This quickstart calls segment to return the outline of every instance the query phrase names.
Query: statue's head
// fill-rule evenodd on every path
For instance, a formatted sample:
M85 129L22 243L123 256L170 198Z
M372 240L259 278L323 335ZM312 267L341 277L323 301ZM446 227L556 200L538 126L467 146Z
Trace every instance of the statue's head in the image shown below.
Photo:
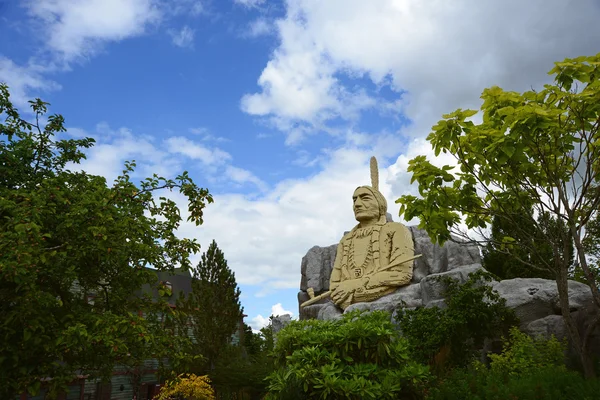
M378 220L387 213L387 203L383 195L378 190L368 186L360 186L354 191L353 198L353 207L356 220L360 222L366 222L372 220Z

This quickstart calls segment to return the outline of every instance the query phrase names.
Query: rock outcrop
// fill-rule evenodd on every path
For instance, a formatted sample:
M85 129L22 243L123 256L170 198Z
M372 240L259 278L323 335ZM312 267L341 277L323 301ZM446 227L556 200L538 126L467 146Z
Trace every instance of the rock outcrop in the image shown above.
M424 254L413 262L413 282L373 302L352 304L344 311L361 310L385 310L394 312L402 302L408 307L443 307L442 285L434 278L438 276L449 276L462 282L466 281L470 273L482 269L479 250L477 246L464 243L448 242L442 246L433 244L425 231L412 226L410 226L415 246L415 254ZM561 313L555 281L536 278L528 279L518 278L491 282L492 286L507 302L508 307L512 308L520 319L521 329L531 335L554 336L560 339L566 337L567 331ZM298 295L299 304L309 299L307 288L312 287L317 295L329 290L329 280L336 253L336 245L325 247L312 247L302 260L302 275L300 291ZM585 330L597 312L592 305L592 293L587 285L569 280L569 297L571 311L581 330ZM300 309L300 320L313 318L325 320L340 318L342 310L335 306L328 298L315 304ZM600 350L600 326L591 339L596 352Z

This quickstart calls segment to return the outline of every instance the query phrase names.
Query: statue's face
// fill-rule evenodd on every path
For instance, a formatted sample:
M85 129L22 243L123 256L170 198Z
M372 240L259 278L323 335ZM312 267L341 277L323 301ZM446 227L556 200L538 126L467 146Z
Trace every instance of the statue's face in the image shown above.
M372 193L368 190L364 188L358 188L353 195L353 206L355 217L357 221L367 221L377 219L379 218L379 205L376 199Z

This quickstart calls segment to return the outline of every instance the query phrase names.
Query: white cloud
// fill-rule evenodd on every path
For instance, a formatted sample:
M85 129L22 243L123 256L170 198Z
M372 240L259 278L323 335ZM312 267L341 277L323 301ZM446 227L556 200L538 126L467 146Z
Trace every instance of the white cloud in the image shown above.
M209 130L207 128L203 127L199 127L195 128L191 128L190 127L189 132L196 135L204 135L208 134Z
M9 87L9 91L11 95L11 99L15 106L24 111L29 109L28 101L36 97L41 97L42 92L60 89L60 85L52 81L46 79L42 76L43 68L37 65L31 63L24 66L18 65L8 58L0 56L0 82L6 83Z
M28 0L26 4L29 14L40 23L49 49L60 56L63 61L68 62L94 55L106 43L125 39L143 34L151 24L158 22L162 18L157 2L153 0Z
M414 135L423 135L442 114L459 107L477 107L479 94L483 88L496 84L511 89L523 90L547 81L546 73L552 66L552 62L571 56L596 53L600 32L600 9L594 0L567 2L560 0L533 0L525 3L516 0L479 2L474 0L447 1L393 0L370 2L359 0L299 0L287 2L287 15L276 22L280 43L258 79L260 92L245 95L241 101L242 110L253 115L312 122L338 117L347 118L347 107L353 108L355 113L374 104L365 94L366 102L357 100L355 94L341 84L340 75L366 76L379 85L389 85L395 90L409 92L394 108L401 109L413 122L410 132ZM386 108L393 104L381 104Z
M285 310L284 309L281 303L276 303L278 304L273 305L271 315L274 316L281 316L287 314L291 316L293 316L293 312Z
M263 17L261 17L249 22L247 30L245 34L247 37L254 38L271 34L274 32L274 26L272 22Z
M191 140L181 136L175 136L164 140L169 152L184 155L194 160L198 160L207 165L223 164L227 161L231 160L231 155L223 150L216 148L212 149L192 141Z
M67 134L73 137L95 137L98 143L86 152L87 158L81 162L80 168L92 174L104 176L109 183L121 174L125 161L136 160L137 166L133 179L148 177L155 173L165 177L172 177L186 169L192 170L204 180L213 183L219 183L223 185L240 185L248 183L255 185L262 190L266 189L266 184L251 172L233 165L232 158L230 154L216 147L208 147L182 136L172 136L159 140L151 136L133 133L129 128L112 129L107 123L98 123L94 132L87 132L82 129L74 127L68 127ZM189 161L199 161L190 169ZM181 207L187 209L187 204Z
M403 143L389 135L379 135L365 141L366 145L357 146L349 139L345 146L329 150L324 150L318 161L323 170L308 178L282 180L270 190L258 196L246 196L229 192L215 194L215 203L208 206L205 211L205 221L200 229L192 224L184 224L178 233L184 237L196 237L203 245L215 239L225 254L229 265L235 273L237 282L246 285L257 285L261 292L299 286L301 259L313 245L326 246L337 242L344 231L349 229L356 224L353 214L351 196L355 188L362 184L369 184L368 158L374 153L379 157L381 166L387 166L385 160L401 151ZM392 185L388 171L382 168L380 185L390 201L390 213L398 213L392 199ZM354 141L359 134L347 133Z
M185 48L186 47L193 47L195 31L188 26L184 25L181 30L177 31L173 30L169 30L168 32L172 39L173 44L179 47Z
M109 184L121 174L125 161L135 160L138 165L134 177L146 177L156 173L162 176L171 176L174 171L182 170L181 165L178 159L160 148L152 137L136 135L127 128L122 128L115 130L111 129L105 122L97 125L96 132L84 136L96 137L97 144L86 152L88 158L82 161L80 168L91 174L105 176ZM85 131L80 129L69 128L68 132L74 132L78 135L85 135Z
M251 183L257 186L259 189L264 190L268 187L266 185L263 181L247 170L229 165L225 170L225 175L233 182L238 184Z
M260 314L252 318L250 323L248 324L254 331L258 331L263 328L269 325L269 317L265 318Z
M202 138L203 141L227 142L230 142L230 139L226 138L227 137L218 136L211 134L209 129L205 127L199 127L195 128L191 128L187 131Z
M269 325L269 316L279 316L287 314L294 316L293 312L285 310L284 309L281 303L276 303L278 304L273 305L271 309L271 313L268 317L264 317L260 314L252 318L249 325L256 331Z
M242 109L247 113L260 116L271 114L286 118L305 120L310 120L340 108L340 102L331 90L337 83L331 72L316 67L321 63L319 54L307 52L299 52L292 54L278 54L270 61L258 80L259 85L263 88L263 93L246 95L242 99Z
M246 7L256 7L265 3L267 1L265 0L234 0L235 3Z

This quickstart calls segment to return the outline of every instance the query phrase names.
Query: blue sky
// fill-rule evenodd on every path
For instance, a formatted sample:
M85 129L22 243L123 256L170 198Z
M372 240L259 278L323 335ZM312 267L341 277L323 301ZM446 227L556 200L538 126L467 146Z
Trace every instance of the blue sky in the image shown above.
M520 91L545 84L553 61L600 52L600 0L538 0L522 1L430 0L279 0L0 0L0 80L9 84L14 101L24 110L28 99L39 97L52 104L51 111L63 114L71 136L92 135L98 141L81 168L114 180L126 160L137 160L139 179L155 172L171 177L186 169L200 186L208 187L217 200L207 208L203 227L183 226L179 234L199 239L205 250L214 238L225 254L241 288L248 323L259 329L271 313L290 312L296 317L301 257L314 245L326 246L337 242L354 224L350 197L355 186L368 183L368 157L379 157L381 186L393 215L398 215L393 199L415 191L406 172L408 160L421 153L433 157L424 139L440 116L457 108L478 107L481 90L492 85Z

